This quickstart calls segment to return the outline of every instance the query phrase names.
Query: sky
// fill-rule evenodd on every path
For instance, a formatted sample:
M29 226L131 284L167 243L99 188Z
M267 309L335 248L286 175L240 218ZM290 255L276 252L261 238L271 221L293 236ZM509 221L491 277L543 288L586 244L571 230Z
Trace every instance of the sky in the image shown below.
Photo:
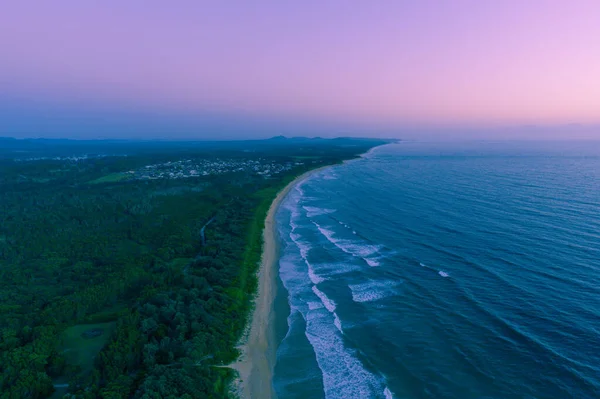
M22 0L0 2L0 136L99 138L229 138L264 137L276 134L301 135L384 135L392 137L555 138L600 138L600 0L410 1L309 1L297 2L251 1L65 0L43 1Z

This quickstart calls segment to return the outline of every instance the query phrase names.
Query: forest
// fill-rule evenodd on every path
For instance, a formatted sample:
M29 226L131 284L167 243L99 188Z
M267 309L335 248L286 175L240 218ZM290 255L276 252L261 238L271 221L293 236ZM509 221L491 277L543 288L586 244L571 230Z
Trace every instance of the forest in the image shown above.
M0 356L0 399L45 398L126 398L155 399L228 398L233 371L222 366L238 358L235 347L244 329L256 288L256 273L260 259L265 214L276 193L296 176L311 169L353 158L386 141L350 139L283 139L227 143L177 142L83 142L0 139ZM132 172L155 164L174 165L184 162L210 164L264 164L267 172L278 166L277 172L254 173L252 169L215 167L208 172L182 178L180 171L159 179Z

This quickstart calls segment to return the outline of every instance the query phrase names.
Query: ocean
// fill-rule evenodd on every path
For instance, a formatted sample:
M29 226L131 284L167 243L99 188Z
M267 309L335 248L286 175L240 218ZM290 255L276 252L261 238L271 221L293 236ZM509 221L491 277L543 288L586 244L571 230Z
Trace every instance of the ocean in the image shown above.
M468 399L517 398L600 399L600 142L401 143L376 148L362 158L318 172L291 190L276 215L281 242L279 272L283 290L276 305L281 342L278 348L273 382L279 399L336 398Z

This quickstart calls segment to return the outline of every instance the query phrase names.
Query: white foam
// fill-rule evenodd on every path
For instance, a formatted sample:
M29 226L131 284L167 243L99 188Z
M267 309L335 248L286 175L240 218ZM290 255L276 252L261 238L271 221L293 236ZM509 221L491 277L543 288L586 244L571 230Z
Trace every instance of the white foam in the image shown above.
M307 263L308 270L308 274L311 281L314 285L321 283L326 280L326 279L319 276L315 273L313 268L308 261L305 260L306 265Z
M355 356L353 351L345 347L339 327L335 323L331 323L331 314L325 313L321 310L315 310L307 319L305 334L314 350L318 365L322 373L326 399L368 398L375 397L385 389L382 383L375 375L368 372Z
M295 191L301 196L305 193L304 192L301 187L303 186L305 181L302 181L294 186Z
M307 213L307 217L311 218L317 216L333 213L337 211L336 209L332 209L322 208L307 206L303 206L303 208Z
M366 258L378 253L382 248L382 246L362 243L358 241L339 238L335 237L335 232L325 227L320 226L319 224L313 221L313 223L324 237L342 251L357 257Z
M302 292L306 290L303 286L310 283L307 278L306 268L303 263L293 259L288 259L287 255L285 259L280 260L280 276L288 292L290 297L302 295ZM300 308L300 303L296 305Z
M338 316L337 313L333 312L334 320L334 324L338 330L342 333L343 333L341 321Z
M439 271L438 274L443 277L445 278L449 277L449 274L443 271Z
M422 267L426 267L427 266L423 263L420 263L418 264Z
M292 323L291 315L299 312L306 322L304 333L313 348L319 368L323 377L324 395L326 399L382 397L384 386L382 379L366 370L361 362L356 356L354 351L345 346L343 336L343 327L345 326L336 312L338 305L316 286L310 283L306 277L306 269L298 254L293 251L285 254L280 260L280 277L289 294L288 301L292 310L288 322L290 330L303 324ZM358 265L324 263L314 265L320 273L327 270L343 270L349 267L361 269Z
M296 202L295 206L290 206L286 208L290 210L290 222L289 224L293 232L298 226L297 222L298 222L301 216L301 215L297 208L297 204Z
M386 399L393 399L393 396L391 392L387 386L386 386L384 390L384 395Z
M328 277L335 276L359 270L361 270L361 266L349 263L320 263L313 266L319 270L319 275Z
M380 264L378 260L377 259L369 258L363 258L367 263L369 266L374 267L380 266Z
M323 292L318 289L316 285L313 285L312 288L313 292L320 298L322 302L325 307L329 312L334 313L336 309L336 305L334 301L328 298Z
M314 285L312 288L313 292L320 298L322 302L324 307L333 315L334 319L334 324L339 331L343 333L341 321L335 311L336 309L336 305L334 301L329 298L321 291ZM310 310L310 303L309 308Z
M338 223L348 229L350 229L350 226L344 222L342 221L338 221ZM354 230L353 232L355 233Z
M377 301L390 296L397 295L398 291L397 287L402 283L400 282L388 280L378 281L371 280L367 282L356 284L350 284L348 287L350 288L353 300L359 303Z
M339 241L338 239L338 244L341 249L346 252L356 256L363 257L367 257L376 254L382 247L377 245L363 244L358 244L348 240Z
M305 242L300 240L301 236L296 233L290 233L290 237L299 249L301 257L302 257L307 267L308 275L310 279L313 284L318 284L326 280L325 278L319 276L315 273L314 269L310 263L307 258L308 254L312 247Z
M307 260L308 253L312 248L309 244L305 242L300 240L301 237L302 236L296 233L290 233L290 237L294 243L295 243L298 248L303 259Z
M312 196L308 196L304 195L302 197L302 201L305 202L309 202L320 201L322 198Z
M297 244L298 244L298 241L301 237L301 235L297 233L291 232L289 235L293 242Z
M320 226L318 223L314 222L313 223L317 228L321 234L327 238L330 242L335 243L334 233L333 231L326 228Z
M352 349L345 347L343 336L343 323L336 312L337 304L315 285L324 280L323 275L338 274L363 268L355 262L312 265L308 260L312 256L310 243L303 240L296 230L290 237L297 247L291 246L287 248L280 258L280 277L289 294L288 301L292 310L288 320L289 331L302 325L306 326L304 333L313 348L319 368L323 376L324 397L328 399L381 397L385 387L381 378L367 371ZM291 317L299 312L306 322L297 324ZM303 225L302 214L290 226L295 230L294 226ZM296 186L299 193L304 193Z
M289 208L290 210L290 214L292 219L297 220L301 215L297 207L298 204L296 202L295 206Z
M336 174L331 171L324 171L320 177L324 180L337 180L338 178Z

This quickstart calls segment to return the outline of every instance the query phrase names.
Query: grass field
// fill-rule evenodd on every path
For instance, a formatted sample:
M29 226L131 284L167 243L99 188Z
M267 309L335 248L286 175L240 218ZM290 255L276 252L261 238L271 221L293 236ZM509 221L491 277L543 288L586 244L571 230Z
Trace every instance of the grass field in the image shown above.
M61 336L60 345L58 349L64 356L68 365L77 368L80 374L84 374L90 372L93 368L95 357L105 345L115 327L116 322L105 322L107 323L84 324L75 325L66 329ZM53 383L55 387L55 392L51 395L50 399L58 399L63 397L68 391L69 379L74 376L67 373L64 375L53 379ZM102 330L102 334L96 337L90 338L84 338L82 335L85 331L97 329Z
M81 324L70 327L65 330L61 337L61 342L59 350L65 357L68 364L72 366L79 366L82 372L88 372L92 370L95 357L104 346L111 335L115 327L115 322L106 322L108 323L85 324ZM84 338L82 335L85 331L97 329L102 330L102 334L96 337L90 338Z

